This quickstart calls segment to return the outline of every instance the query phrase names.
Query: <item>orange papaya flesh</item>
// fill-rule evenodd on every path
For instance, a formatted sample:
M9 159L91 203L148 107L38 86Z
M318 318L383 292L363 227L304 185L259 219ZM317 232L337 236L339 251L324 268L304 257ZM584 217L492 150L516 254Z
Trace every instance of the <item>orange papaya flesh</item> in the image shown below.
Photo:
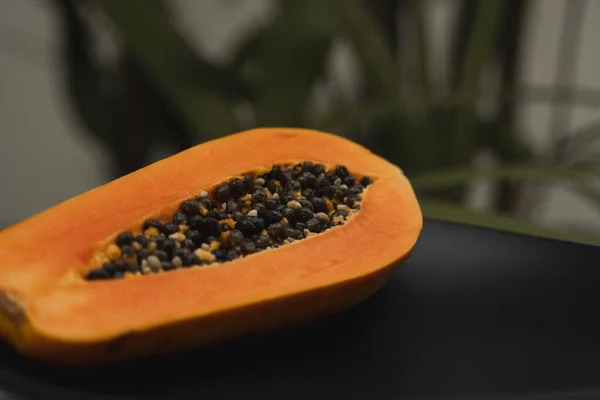
M367 298L385 283L391 271L410 255L422 228L422 214L409 181L399 168L359 145L334 135L305 129L271 128L251 130L204 143L68 200L1 232L0 246L0 336L25 356L52 363L86 365L114 362L142 356L171 352L305 322L345 309ZM258 236L267 236L269 250L247 252L231 244L226 234L202 246L197 243L192 265L174 265L172 252L158 271L150 270L147 258L140 260L140 246L125 251L139 263L137 272L126 272L121 280L101 274L102 265L127 256L122 250L133 243L130 238L146 234L148 240L156 233L143 226L149 220L172 221L185 201L198 200L199 193L214 198L215 208L224 209L223 232L232 232L241 225L224 206L233 195L222 188L241 176L265 177L274 167L302 171L302 162L324 166L331 182L336 180L336 166L346 166L340 172L366 184L355 203L295 187L279 182L282 196L295 192L297 199L320 195L329 206L314 233L305 227L293 240L264 229L247 235L246 241L256 241ZM255 201L239 202L245 218L257 214ZM238 257L216 261L219 248L238 251ZM115 238L122 232L131 233L118 247ZM188 234L190 227L184 222L178 233ZM185 242L173 236L178 247ZM347 214L340 217L338 207ZM333 187L345 185L338 180ZM168 231L161 236L174 235Z

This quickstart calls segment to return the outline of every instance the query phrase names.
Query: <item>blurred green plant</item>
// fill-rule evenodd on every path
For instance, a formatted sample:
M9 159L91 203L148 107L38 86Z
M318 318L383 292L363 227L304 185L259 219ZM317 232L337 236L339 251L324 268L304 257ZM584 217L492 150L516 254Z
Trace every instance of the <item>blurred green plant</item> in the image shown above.
M515 126L515 109L521 101L545 101L560 106L575 104L580 100L567 76L557 88L524 88L518 83L522 36L530 7L529 0L456 0L459 11L450 46L450 81L445 92L431 79L426 0L276 0L279 12L265 25L256 27L226 61L216 63L193 48L170 13L171 2L139 0L53 0L61 20L65 87L84 127L106 145L114 160L113 176L124 175L149 163L151 150L156 143L167 143L177 151L197 143L255 126L301 126L331 131L359 142L402 167L413 182L426 215L543 236L600 243L600 236L584 231L555 232L517 217L524 191L533 183L566 184L600 209L600 192L593 186L599 167L585 150L600 138L598 122L576 132L552 132L552 156L536 154ZM348 98L331 91L333 101L325 108L316 105L312 91L328 77L327 64L332 49L339 42L346 42L354 52L361 76L357 97ZM103 62L96 56L94 39L97 35L87 21L98 13L109 18L120 40L116 41L117 59L114 63ZM469 211L463 204L470 184L481 178L496 183L492 214ZM568 3L563 32L577 32L586 0L578 0ZM491 100L496 110L484 116L479 110L487 82L496 80L501 87ZM486 149L497 161L499 166L484 170L472 166L474 157ZM600 103L596 92L584 93L580 102L597 107ZM562 65L557 72L568 75L573 72Z

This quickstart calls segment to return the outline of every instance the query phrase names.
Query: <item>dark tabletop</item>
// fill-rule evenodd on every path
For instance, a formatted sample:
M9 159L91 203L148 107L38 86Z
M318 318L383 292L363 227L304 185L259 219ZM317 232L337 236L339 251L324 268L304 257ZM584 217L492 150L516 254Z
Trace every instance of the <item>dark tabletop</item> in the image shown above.
M71 372L29 364L5 349L0 350L0 398L13 399L81 398L122 399L128 398L171 399L187 398L210 399L418 399L441 398L587 399L600 398L600 290L600 248L498 232L491 230L431 220L426 220L422 235L411 258L375 296L351 310L311 325L196 351L84 372Z

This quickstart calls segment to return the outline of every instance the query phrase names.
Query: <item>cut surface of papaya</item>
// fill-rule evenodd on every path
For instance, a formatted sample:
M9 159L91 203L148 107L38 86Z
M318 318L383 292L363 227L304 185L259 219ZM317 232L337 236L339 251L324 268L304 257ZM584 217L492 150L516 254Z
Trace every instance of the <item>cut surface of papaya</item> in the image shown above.
M46 362L73 365L99 364L181 350L301 323L348 308L369 297L385 283L391 271L409 257L422 229L422 216L413 188L400 169L357 144L334 135L306 129L267 128L246 131L199 145L68 200L0 232L0 336L23 355Z

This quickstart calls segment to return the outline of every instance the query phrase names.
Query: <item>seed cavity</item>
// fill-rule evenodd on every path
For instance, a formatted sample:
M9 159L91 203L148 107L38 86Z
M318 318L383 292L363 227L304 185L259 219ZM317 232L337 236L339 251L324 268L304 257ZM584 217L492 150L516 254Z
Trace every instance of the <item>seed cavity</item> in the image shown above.
M339 165L329 169L323 164L305 162L291 165L277 165L233 178L182 202L176 212L166 220L148 219L137 230L121 232L103 249L104 264L86 273L85 280L100 280L130 278L189 268L199 268L212 264L229 262L258 252L270 250L325 232L330 229L344 224L360 211L363 198L367 189L374 181L370 176L363 176L359 179L352 175L345 166Z

